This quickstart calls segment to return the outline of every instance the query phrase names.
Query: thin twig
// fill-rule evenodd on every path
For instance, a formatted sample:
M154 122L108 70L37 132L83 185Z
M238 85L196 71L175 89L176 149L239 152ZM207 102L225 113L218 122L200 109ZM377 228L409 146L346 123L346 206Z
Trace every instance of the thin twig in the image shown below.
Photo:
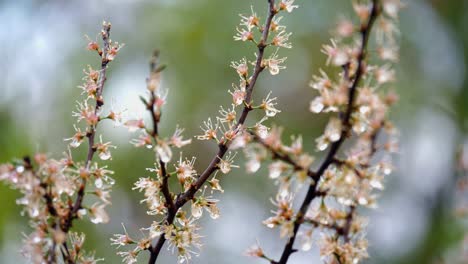
M52 217L51 223L52 221L53 228L56 228L55 223L55 218L57 217L57 213L52 203L52 199L47 189L47 184L44 183L41 178L36 172L29 156L27 156L23 158L23 165L25 169L26 170L30 171L35 178L40 182L39 186L44 189L44 193L43 197L46 201L47 210L48 210ZM54 240L53 242L49 250L48 250L46 263L48 264L52 264L56 263L56 243ZM44 230L45 232L49 232L48 230Z
M377 142L378 136L384 124L384 122L382 122L379 127L373 130L370 136L370 145L369 147L370 151L368 154L368 159L366 163L365 164L361 164L362 167L368 167L370 162L371 157L378 151L377 144ZM356 206L355 205L351 205L347 214L345 226L342 233L341 234L346 242L349 242L352 223L354 219L354 214L356 210ZM355 169L355 171L359 172L359 170Z
M251 131L251 136L252 134L254 140L259 143L268 150L272 154L272 158L275 159L283 161L287 163L293 167L295 171L306 171L308 176L312 178L315 176L315 172L314 172L309 168L305 168L300 165L295 161L289 155L282 153L281 153L273 148L268 144L261 138L256 134L252 132Z
M340 226L336 223L323 223L313 219L304 218L303 221L303 223L307 223L312 225L316 227L319 227L328 229L336 231L338 234L343 232L343 227Z
M110 35L111 25L108 23L104 23L103 28L101 33L103 42L103 49L99 54L101 57L101 68L99 72L98 85L96 92L96 101L94 109L94 113L97 117L100 109L104 104L102 96L106 80L106 75L107 65L110 61L108 59L108 53L110 49ZM78 217L78 212L82 207L83 200L84 198L87 180L83 178L74 203L70 205L70 211L61 228L63 232L67 233L73 225L73 220ZM85 169L89 170L94 155L96 151L95 140L97 128L97 124L89 126L86 135L88 139L88 148L87 157L85 163ZM69 264L73 264L76 262L71 259L70 255L68 254L66 261ZM62 244L66 249L66 241Z
M165 161L164 163L160 157L159 159L159 165L163 179L161 188L161 192L163 193L165 199L166 205L169 211L174 211L175 207L174 202L169 189L169 185L168 180L170 176L167 171ZM150 102L147 106L147 109L150 113L152 118L153 128L152 135L157 145L159 135L158 130L158 126L161 116L161 112L156 110L155 106L156 100L156 96L153 90L151 94Z

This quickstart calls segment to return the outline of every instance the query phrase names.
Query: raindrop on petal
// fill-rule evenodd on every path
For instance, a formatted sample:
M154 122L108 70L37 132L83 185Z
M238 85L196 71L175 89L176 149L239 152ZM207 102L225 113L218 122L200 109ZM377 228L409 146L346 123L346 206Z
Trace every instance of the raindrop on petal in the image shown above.
M111 155L109 151L104 151L99 153L99 158L102 160L109 160L111 157Z
M169 162L171 160L172 156L172 152L169 146L168 145L163 143L163 144L156 146L156 151L159 156L160 159L165 163Z
M98 178L95 180L95 184L96 188L97 188L101 189L103 186L103 182L102 178Z
M192 204L191 209L192 216L197 219L201 217L203 213L202 207L195 204Z
M310 104L310 111L314 113L320 113L324 108L323 99L320 97L316 97Z

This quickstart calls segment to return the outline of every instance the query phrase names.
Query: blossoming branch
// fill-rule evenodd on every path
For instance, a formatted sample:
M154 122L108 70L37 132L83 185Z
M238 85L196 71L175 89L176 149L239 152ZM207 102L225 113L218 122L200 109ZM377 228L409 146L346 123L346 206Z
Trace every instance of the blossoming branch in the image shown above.
M107 119L126 126L130 132L138 132L138 136L130 142L135 146L150 150L154 160L154 166L147 169L148 175L137 180L132 189L142 192L152 224L141 229L141 235L129 234L124 227L124 234L115 234L111 240L125 264L133 264L147 256L149 264L155 264L163 248L176 252L179 263L189 262L193 255L198 255L202 244L198 222L205 210L214 220L220 216L215 192L224 192L218 179L238 167L235 163L236 151L241 149L247 158L246 169L249 173L255 173L268 161L269 176L279 187L273 203L276 208L264 224L270 228L279 227L280 236L288 239L278 258L269 257L258 244L248 250L247 255L263 258L272 264L286 264L293 253L299 250L307 251L317 244L325 263L355 264L368 257L365 233L366 219L359 214L362 208L376 207L377 190L382 190L384 177L392 172L391 154L397 150L396 130L388 117L389 108L396 102L397 96L386 88L396 79L392 64L398 61L397 28L398 12L402 5L399 0L360 0L352 1L356 19L340 19L330 44L323 46L322 52L327 56L326 64L338 68L339 73L332 76L323 69L309 84L318 94L309 105L312 113L327 113L330 118L323 134L315 140L318 152L329 150L318 163L313 155L304 150L302 136L293 136L290 144L284 144L282 138L283 127L268 127L268 120L282 112L276 108L277 98L268 93L258 104L253 93L259 77L265 70L275 76L284 68L286 58L279 55L281 48L293 48L288 38L292 35L281 22L281 14L291 13L298 8L294 0L268 0L263 24L253 7L249 15L242 15L233 40L255 45L256 51L254 58L245 57L230 64L240 79L228 92L233 101L230 106L220 108L218 116L203 121L201 134L194 137L198 140L211 141L217 145L217 151L203 170L197 169L196 157L185 157L179 150L193 141L182 136L184 130L177 125L173 134L168 136L160 133L159 127L169 90L160 84L164 67L159 61L159 52L155 52L150 63L150 74L146 81L146 95L140 97L150 117L150 122L146 123L143 118L122 121L121 113L110 109L105 115L103 94L108 64L114 60L122 46L110 39L111 24L104 22L101 33L102 45L89 39L88 49L99 54L101 65L97 71L90 66L85 71L84 84L79 87L87 98L77 103L75 133L68 141L71 148L78 148L86 141L87 155L84 161L73 160L70 148L62 160L54 160L43 154L0 166L0 178L25 195L16 202L24 207L23 213L29 217L33 232L25 238L23 253L33 263L95 263L99 261L94 255L83 251L84 234L72 232L74 220L87 218L94 224L109 222L105 208L110 202L110 189L114 182L111 170L95 161L95 154L102 160L110 160L112 144L104 141L97 131L98 124ZM247 120L251 111L260 111L264 116L257 120ZM85 202L85 197L94 196L96 201L90 205ZM297 200L301 205L297 210L292 203ZM307 194L299 198L301 189Z
M224 192L216 176L219 170L223 175L229 173L232 169L239 166L232 164L236 154L230 151L244 146L247 115L255 109L264 111L266 117L254 124L255 131L263 129L262 122L280 112L275 107L277 98L271 98L269 93L259 106L253 103L253 91L260 74L267 68L272 75L278 74L280 70L285 68L282 64L286 58L278 58L278 48L291 48L288 38L292 33L286 33L284 26L280 25L281 17L276 16L283 11L291 12L296 6L292 5L293 1L281 1L277 4L274 0L268 0L267 18L262 26L260 20L252 7L252 13L247 16L241 15L241 23L233 40L253 43L257 48L256 58L251 61L246 58L230 63L240 77L239 84L233 84L233 90L228 92L232 95L232 105L227 108L222 107L214 122L210 117L202 126L203 134L195 137L199 140L215 141L218 146L218 151L200 175L195 168L195 157L187 158L180 153L180 158L173 166L169 166L173 155L172 148L180 148L191 143L191 140L184 140L181 135L183 130L177 127L172 137L165 138L158 134L158 126L167 92L160 84L161 72L164 68L157 63L158 53L154 56L151 65L151 74L147 81L148 98L141 98L151 116L152 124L147 126L142 119L125 122L131 131L141 130L141 136L132 141L136 147L146 147L155 151L156 155L155 167L148 169L154 176L139 179L133 188L144 192L144 201L148 207L148 214L156 217L152 225L144 229L146 235L138 241L127 234L117 234L111 241L119 247L137 244L128 251L119 251L118 253L126 264L136 263L138 255L147 249L150 253L149 263L155 263L166 241L170 242L168 248L178 253L179 263L188 262L201 246L200 237L198 233L199 227L196 223L206 209L213 219L219 218L218 202L212 195L214 191ZM176 178L180 185L180 191L177 195L169 186L170 178ZM191 212L183 211L183 206L191 201ZM275 51L270 53L267 59L266 47L276 47ZM249 65L254 65L253 70L249 70Z
M0 180L4 181L20 191L24 196L17 200L17 204L24 206L23 213L29 217L31 227L35 230L25 237L22 252L31 263L65 263L69 264L80 263L95 263L100 260L95 258L93 252L84 252L82 248L85 238L83 233L71 232L75 220L87 217L94 224L105 223L110 220L104 208L110 203L110 188L115 182L110 176L113 172L93 159L96 153L102 161L111 159L110 149L114 147L108 142L103 142L101 135L96 141L98 124L103 120L108 119L118 122L120 117L119 113L112 111L103 116L102 107L104 103L103 92L106 80L106 71L109 63L113 61L122 46L110 39L111 24L104 21L101 33L102 41L102 48L97 42L89 40L88 49L97 53L101 59L100 69L96 70L89 66L85 71L84 84L79 86L86 98L77 104L77 111L72 114L78 119L75 127L76 133L68 139L70 147L77 148L87 139L87 155L84 161L74 160L70 149L64 153L64 158L57 160L40 153L36 154L33 160L27 156L21 161L0 165ZM94 195L98 200L90 205L84 203L85 194ZM85 128L82 131L80 125Z
M248 255L263 258L274 264L286 264L293 253L298 250L293 247L298 237L300 241L300 250L308 251L313 247L315 237L321 236L317 243L323 260L327 263L357 263L368 256L365 235L366 219L358 214L358 206L375 208L377 195L373 191L383 189L383 178L390 173L392 169L390 153L397 151L396 130L387 118L388 109L397 99L395 93L382 91L383 87L394 81L394 72L391 68L391 63L398 60L398 49L395 38L397 31L396 21L401 4L398 0L374 0L370 1L353 1L353 7L358 19L357 25L352 20L342 19L330 44L323 47L322 51L327 57L327 64L342 68L335 81L322 69L319 76L314 76L310 86L320 93L309 105L312 113L338 113L331 116L323 134L317 140L317 151L328 151L316 170L311 169L315 159L303 150L301 136L294 137L290 146L284 145L281 138L282 128L275 127L267 134L252 133L253 141L246 150L247 157L255 164L255 170L260 167L259 163L266 158L266 152L271 154L272 162L269 166L269 176L280 186L274 204L277 208L272 216L263 222L270 228L280 226L280 236L289 238L278 260L268 257L258 244L246 251ZM380 66L370 64L368 57L370 36L375 27L376 63L379 59L384 64ZM303 187L308 189L297 212L293 207L293 201ZM340 152L345 141L350 138L355 138L350 148ZM379 137L386 133L386 142L380 144Z

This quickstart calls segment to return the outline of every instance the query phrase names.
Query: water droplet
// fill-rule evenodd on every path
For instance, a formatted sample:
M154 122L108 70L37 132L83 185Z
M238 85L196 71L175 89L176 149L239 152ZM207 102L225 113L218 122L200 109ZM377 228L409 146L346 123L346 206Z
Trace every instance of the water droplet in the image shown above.
M277 113L276 109L273 109L269 110L271 109L266 109L265 112L266 116L270 117L274 117Z
M314 113L320 113L324 108L324 106L323 101L321 97L316 97L310 104L310 111Z
M339 197L337 200L339 203L344 205L348 206L352 204L352 200L347 198Z
M252 159L248 161L246 165L246 169L248 173L254 173L258 171L261 166L261 163L256 159Z
M357 134L360 134L366 131L368 127L364 122L358 122L354 124L353 129Z
M304 240L301 245L301 249L304 251L309 251L312 247L312 239L308 237L306 238L304 238Z
M32 239L32 242L35 244L37 244L41 242L42 240L42 239L39 235L35 234Z
M282 199L284 199L288 197L290 193L289 188L287 186L284 186L280 187L280 192L279 194Z
M78 216L81 217L87 214L87 210L85 209L81 209L79 210L78 211Z
M17 199L16 202L17 205L28 205L29 203L28 198L27 200L24 196L23 198Z
M383 171L385 175L387 175L391 174L392 170L389 166L386 166Z
M170 161L172 156L172 152L170 148L167 144L161 144L163 145L159 145L156 147L156 151L159 156L160 159L165 163L169 162Z
M281 170L277 169L271 169L269 175L269 176L271 179L275 179L279 177L281 174Z
M339 140L341 136L339 131L335 131L329 135L329 138L331 142L335 142Z
M366 114L370 112L370 107L366 105L362 105L361 107L360 105L359 112L362 114Z
M115 180L113 178L106 176L105 179L108 185L109 184L110 185L114 185L115 184Z
M367 205L368 204L368 200L366 198L362 197L361 196L358 200L358 203L361 205Z
M16 172L19 173L23 173L25 169L24 166L19 166L17 167L16 168Z
M95 184L96 188L97 188L101 189L103 186L103 182L102 178L98 178L95 180Z
M191 212L193 217L198 219L199 218L202 216L203 212L202 207L195 204L192 204L191 208Z
M211 211L210 214L211 218L214 219L218 219L220 216L219 212L215 211Z
M70 143L69 145L73 148L76 148L80 146L82 141L81 140L73 139Z
M325 151L323 150L327 149L328 145L329 145L327 141L323 139L320 139L317 143L317 149L320 151Z
M32 216L33 218L39 216L39 210L37 208L32 208L30 211L31 218Z
M371 180L370 183L370 185L374 188L381 190L383 189L383 186L381 182L377 180Z
M280 176L282 172L282 164L278 162L274 163L269 166L269 176L271 179L275 179L279 177L281 177Z
M109 160L111 157L111 155L109 151L103 151L99 153L99 158L102 160Z
M263 125L260 124L256 126L256 131L259 137L263 139L265 139L268 135L268 127L267 127Z
M95 224L98 224L102 222L104 220L100 217L96 216L97 217L91 218L91 222Z
M224 174L228 174L231 170L231 164L227 161L222 160L219 164L219 168L222 173Z

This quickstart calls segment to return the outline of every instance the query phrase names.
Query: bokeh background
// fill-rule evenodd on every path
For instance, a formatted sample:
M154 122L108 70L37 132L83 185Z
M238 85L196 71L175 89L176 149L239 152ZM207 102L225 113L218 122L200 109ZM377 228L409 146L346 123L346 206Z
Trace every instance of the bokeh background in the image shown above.
M229 66L230 61L253 55L253 47L232 40L240 13L248 13L252 4L261 15L266 5L265 0L132 0L32 1L0 1L0 162L40 151L58 157L67 148L62 139L73 134L71 113L80 91L75 87L81 83L82 69L88 64L97 65L97 57L86 50L85 34L96 37L103 19L113 22L112 39L127 44L110 68L105 95L129 113L143 112L137 96L145 90L145 78L148 73L148 59L154 48L160 48L163 62L169 65L162 82L170 91L162 122L162 133L170 134L177 123L186 128L186 135L197 135L202 121L216 113L220 105L228 105L230 101L227 91L236 80L236 74ZM401 150L395 161L398 169L389 177L378 210L362 212L370 216L369 236L371 258L365 263L436 263L442 258L455 257L467 226L453 218L456 152L464 145L468 149L468 81L466 77L468 58L468 0L409 0L401 15L401 63L397 66L398 80L396 87L401 99L391 115L401 131ZM301 7L283 20L291 31L294 48L280 53L288 57L286 70L274 78L266 74L260 78L255 96L258 100L271 90L279 99L279 107L283 112L273 121L286 127L287 134L303 133L306 150L315 151L314 139L322 131L326 120L308 112L308 104L314 94L307 82L324 63L325 57L319 51L322 44L328 41L330 32L340 14L350 16L350 1L336 0L297 1ZM263 263L243 256L243 251L258 239L270 255L277 257L284 243L277 234L260 224L272 207L268 199L275 194L275 187L264 172L249 176L240 168L221 180L226 192L220 196L221 218L215 221L206 216L202 222L205 247L193 263ZM132 183L145 174L145 167L151 167L153 162L151 152L133 148L128 142L131 137L126 130L109 125L101 130L104 137L119 146L108 165L115 171L116 184L110 209L112 219L109 225L76 225L88 234L87 247L106 259L105 263L120 263L108 240L112 233L121 233L121 223L125 223L130 232L138 235L138 228L149 225L151 219L146 215L144 206L139 204L140 194L131 191ZM0 185L0 263L27 263L18 252L21 245L22 232L28 232L28 226L15 203L18 193ZM199 168L203 168L214 154L215 146L202 142L196 142L183 154L196 155ZM311 252L295 254L290 263L318 263L319 257L316 249ZM165 250L161 263L176 263L175 257ZM456 263L454 258L445 263ZM143 256L141 264L148 260Z

